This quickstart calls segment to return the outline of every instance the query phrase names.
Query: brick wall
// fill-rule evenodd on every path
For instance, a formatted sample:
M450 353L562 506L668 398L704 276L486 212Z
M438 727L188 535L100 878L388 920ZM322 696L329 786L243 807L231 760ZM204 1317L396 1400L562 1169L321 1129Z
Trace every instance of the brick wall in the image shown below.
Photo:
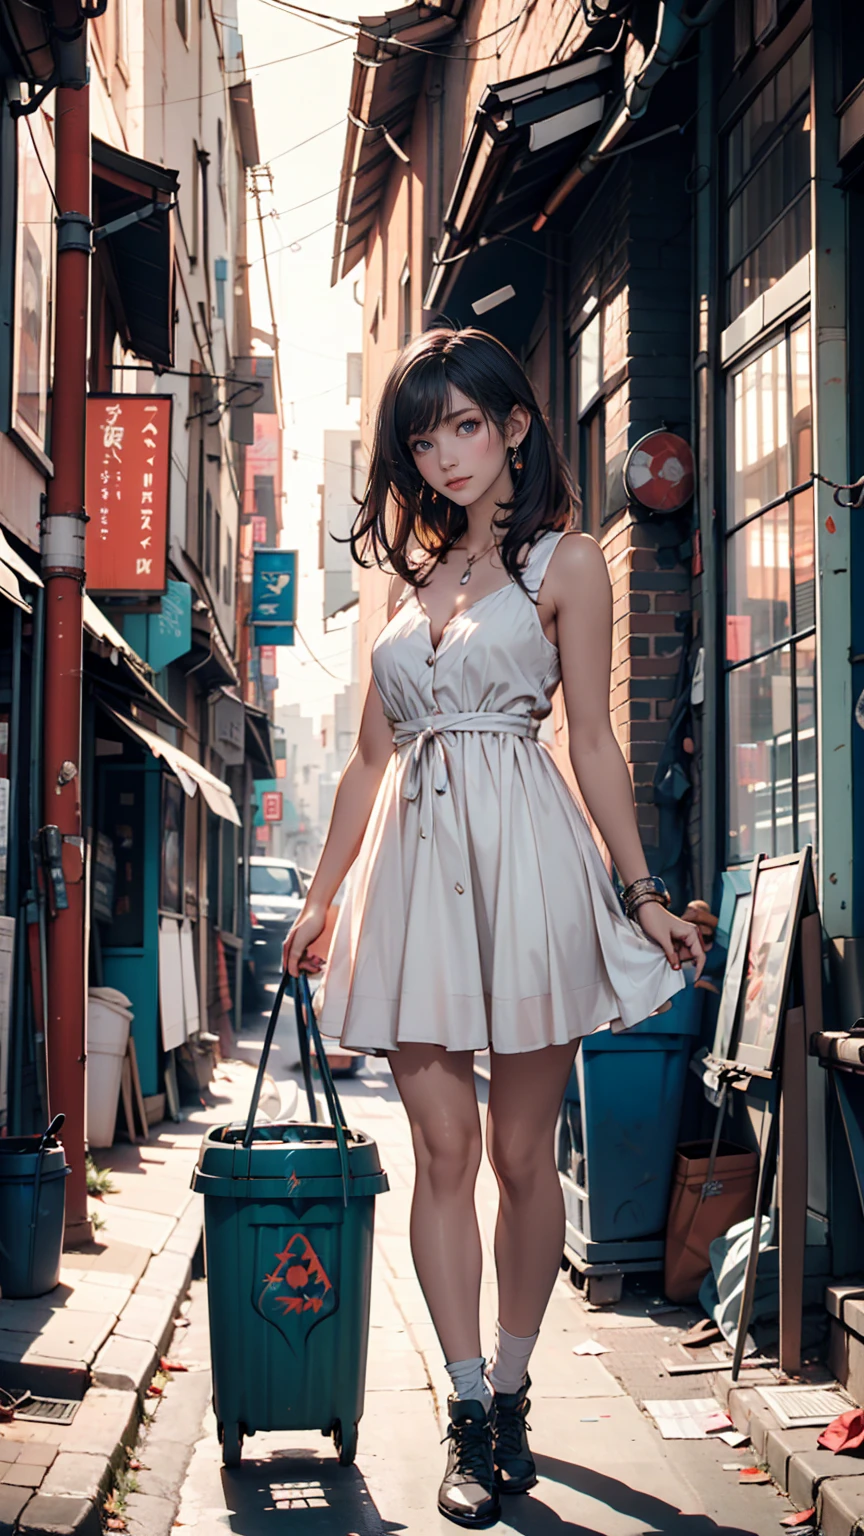
M621 472L627 451L647 432L665 425L690 439L690 200L684 184L690 162L685 144L661 152L642 150L623 156L597 183L571 236L571 285L568 309L568 327L578 330L586 293L594 290L604 308L605 447L607 478L606 520L598 536L610 569L613 594L612 722L633 779L639 827L650 865L658 846L658 812L651 787L674 703L683 636L679 621L692 608L689 563L681 564L676 549L687 537L689 519L648 519L628 508ZM560 699L555 710L555 756L570 778L566 724Z

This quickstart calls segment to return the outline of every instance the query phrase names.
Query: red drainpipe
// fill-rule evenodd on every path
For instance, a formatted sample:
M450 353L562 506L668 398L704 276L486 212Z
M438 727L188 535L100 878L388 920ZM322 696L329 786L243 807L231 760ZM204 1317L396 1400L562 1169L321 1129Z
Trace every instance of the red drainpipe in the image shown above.
M48 485L47 512L42 525L42 566L45 588L44 823L60 828L68 906L49 919L47 938L47 1052L50 1113L65 1112L63 1140L72 1173L67 1181L66 1242L68 1247L92 1238L92 1225L88 1216L85 1167L85 1034L86 1030L84 865L81 809L82 601L84 570L85 405L87 378L87 337L91 235L91 160L88 86L79 89L59 88L56 97L56 191L58 204L55 355L52 406L52 457L55 475Z

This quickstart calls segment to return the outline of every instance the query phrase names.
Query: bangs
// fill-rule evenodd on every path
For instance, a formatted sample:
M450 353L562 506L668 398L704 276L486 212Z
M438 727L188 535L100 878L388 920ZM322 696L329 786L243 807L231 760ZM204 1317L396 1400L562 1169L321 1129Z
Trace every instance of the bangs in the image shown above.
M447 358L440 354L420 357L408 369L401 380L395 400L394 421L395 433L400 442L407 445L410 436L435 430L451 410L451 384L447 377Z

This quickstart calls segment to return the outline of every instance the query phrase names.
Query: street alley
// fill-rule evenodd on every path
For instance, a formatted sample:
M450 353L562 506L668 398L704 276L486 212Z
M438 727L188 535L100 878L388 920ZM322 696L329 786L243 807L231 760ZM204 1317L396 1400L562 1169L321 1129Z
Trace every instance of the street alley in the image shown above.
M137 1455L143 1466L125 1510L131 1536L165 1536L172 1526L199 1536L263 1536L282 1527L278 1517L289 1512L298 1536L374 1536L387 1532L424 1536L451 1528L436 1511L435 1498L444 1460L442 1408L448 1387L432 1325L413 1272L407 1237L412 1165L408 1127L387 1066L369 1059L362 1075L339 1084L350 1122L376 1137L392 1188L377 1203L374 1284L366 1404L355 1467L340 1468L331 1442L316 1434L259 1433L246 1443L239 1471L223 1470L209 1398L206 1283L194 1281L188 1315L191 1326L177 1331L170 1355L191 1368L173 1377ZM669 1379L658 1363L691 1314L647 1315L655 1293L631 1294L614 1310L589 1312L567 1278L561 1275L544 1325L534 1363L531 1420L541 1479L533 1493L505 1502L501 1525L535 1536L561 1531L580 1536L631 1536L650 1531L686 1536L774 1532L791 1507L772 1484L742 1487L731 1464L753 1465L753 1453L706 1441L665 1441L614 1373L616 1357L626 1358L627 1386L649 1398L710 1395L703 1377ZM495 1204L494 1179L484 1163L478 1195L487 1270L484 1292L485 1333L491 1339L495 1315L492 1239ZM270 1065L276 1082L292 1075L293 1020L286 1009ZM264 1021L241 1035L237 1053L254 1062ZM574 1356L573 1345L589 1337L606 1343L611 1353L601 1358ZM481 1102L486 1084L477 1074Z

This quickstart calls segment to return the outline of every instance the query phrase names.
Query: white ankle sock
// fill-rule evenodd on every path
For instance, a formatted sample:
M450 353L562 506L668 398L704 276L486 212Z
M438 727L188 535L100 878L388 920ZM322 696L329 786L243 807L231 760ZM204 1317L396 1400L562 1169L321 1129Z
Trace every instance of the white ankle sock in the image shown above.
M518 1391L525 1381L528 1364L540 1330L528 1337L511 1336L498 1321L496 1328L496 1338L492 1364L486 1376L496 1393L508 1394Z
M492 1402L492 1395L484 1373L486 1363L483 1356L445 1364L453 1385L454 1395L461 1400L474 1400L482 1403L487 1414Z

